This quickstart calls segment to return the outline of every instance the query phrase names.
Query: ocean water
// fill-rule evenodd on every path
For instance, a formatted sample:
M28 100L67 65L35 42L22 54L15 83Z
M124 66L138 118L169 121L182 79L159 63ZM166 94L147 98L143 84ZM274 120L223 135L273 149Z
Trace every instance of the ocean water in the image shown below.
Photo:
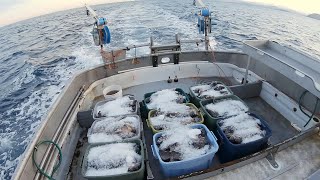
M64 87L68 83L68 79L78 72L102 63L98 47L94 46L90 32L92 28L93 19L86 16L84 8L80 8L51 14L27 20L0 28L0 138L0 179L10 179L23 153L42 120L46 117L48 110ZM320 59L320 21L309 18L301 14L268 6L264 6L236 1L205 1L213 11L212 32L210 36L216 50L226 50L241 51L241 40L258 39L271 39L287 45L291 45ZM192 5L193 0L137 0L135 1L93 6L99 15L107 18L112 35L112 43L105 48L114 49L128 45L148 42L151 35L155 38L156 43L172 42L177 32L183 39L203 37L197 33L195 13L198 9ZM137 55L142 55L148 53L148 48L137 49ZM184 49L198 49L197 45L191 44ZM129 52L132 57L135 52Z

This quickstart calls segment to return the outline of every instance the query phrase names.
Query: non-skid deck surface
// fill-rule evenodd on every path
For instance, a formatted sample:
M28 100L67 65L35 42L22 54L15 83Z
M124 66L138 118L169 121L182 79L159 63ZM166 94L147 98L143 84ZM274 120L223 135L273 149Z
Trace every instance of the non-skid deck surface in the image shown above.
M262 99L259 97L253 97L255 98L243 99L247 104L252 112L263 117L270 127L272 131L272 136L270 142L272 145L278 143L295 135L298 133L283 116L269 105ZM190 78L186 79L179 79L179 82L168 83L165 81L154 82L128 88L123 90L123 94L133 94L136 98L139 101L143 100L143 94L169 88L179 88L183 89L187 93L189 93L189 87L201 83L205 82L209 82L215 80L221 81L228 85L233 85L238 84L234 79L218 78ZM150 164L153 174L155 180L160 179L165 179L161 171L160 166L158 160L154 158L151 150L152 138L153 135L151 130L147 126L145 119L142 119L143 123L144 135L147 149L147 153ZM76 172L72 175L72 179L83 179L78 168L74 167L73 172ZM81 154L77 161L78 161L77 166L81 165L83 151L87 145L86 140L82 140L84 143L81 149ZM220 165L219 158L216 154L212 167ZM95 99L97 102L101 97Z

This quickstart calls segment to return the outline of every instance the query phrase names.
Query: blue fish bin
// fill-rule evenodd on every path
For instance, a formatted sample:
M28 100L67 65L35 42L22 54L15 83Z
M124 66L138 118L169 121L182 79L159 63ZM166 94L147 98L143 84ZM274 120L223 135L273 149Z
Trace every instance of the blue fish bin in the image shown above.
M179 161L168 162L164 162L161 158L159 153L159 149L156 143L159 137L166 132L162 132L156 133L153 137L153 145L151 145L152 153L153 151L153 156L159 161L162 171L166 177L171 177L185 175L189 174L193 172L200 171L209 168L212 164L215 155L219 148L219 145L217 144L217 140L215 136L205 125L201 124L196 124L198 125L192 125L191 128L205 129L207 137L207 141L208 140L211 147L207 152L206 154L190 159Z
M249 115L256 118L260 120L261 124L259 125L262 130L265 130L265 134L263 138L257 140L242 144L235 144L229 141L229 140L226 135L221 128L219 124L220 120L217 123L217 129L216 133L219 141L219 145L220 147L218 152L218 156L221 163L225 163L233 160L238 159L257 152L263 149L267 148L269 139L272 135L271 129L270 128L263 118L252 113L247 114Z

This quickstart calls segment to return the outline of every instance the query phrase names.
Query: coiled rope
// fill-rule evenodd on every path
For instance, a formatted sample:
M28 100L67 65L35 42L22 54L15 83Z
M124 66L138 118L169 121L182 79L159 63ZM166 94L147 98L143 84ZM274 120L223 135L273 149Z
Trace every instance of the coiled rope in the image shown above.
M47 178L51 180L54 180L53 175L57 170L61 164L62 160L62 153L61 149L58 144L50 140L44 140L46 141L42 141L36 144L33 151L32 157L33 163L36 167L39 172ZM54 145L57 150L58 148L59 156L59 160L58 164L53 167L53 170L51 175L47 174L48 173L44 171L44 170L40 168L39 163L38 165L35 159L35 155L39 146L43 144L45 144L45 143L49 144L53 144Z

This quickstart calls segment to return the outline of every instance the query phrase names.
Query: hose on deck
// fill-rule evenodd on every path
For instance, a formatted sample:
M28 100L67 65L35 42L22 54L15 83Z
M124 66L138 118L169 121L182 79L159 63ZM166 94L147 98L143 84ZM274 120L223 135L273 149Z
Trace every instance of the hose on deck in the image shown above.
M299 102L299 107L301 112L305 114L305 115L309 117L309 119L305 125L303 126L305 127L307 126L312 119L312 118L315 114L317 109L317 107L319 103L319 98L317 98L315 106L313 111L311 115L310 115L303 110L302 107L302 101L304 97L308 92L307 90L303 92L300 97Z
M54 179L52 176L57 170L61 164L62 160L62 153L61 149L58 144L50 140L44 140L46 141L42 141L36 144L33 151L32 157L33 163L36 167L39 172L47 178L51 180L55 180ZM47 174L44 170L40 168L39 163L38 165L35 159L35 155L39 145L41 145L45 143L52 144L54 145L57 150L58 148L59 156L59 160L58 164L53 167L53 170L51 175Z

